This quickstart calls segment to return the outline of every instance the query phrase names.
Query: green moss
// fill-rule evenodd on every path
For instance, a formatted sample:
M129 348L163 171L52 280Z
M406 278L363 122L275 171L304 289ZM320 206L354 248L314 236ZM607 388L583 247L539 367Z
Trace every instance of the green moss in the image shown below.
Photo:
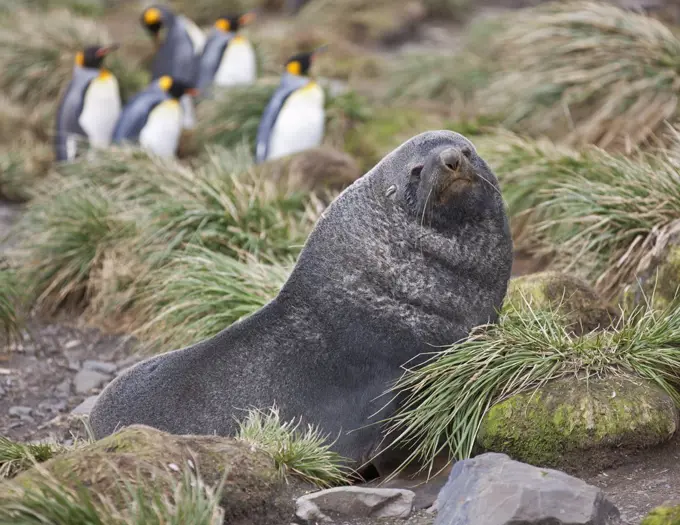
M645 517L641 523L641 525L680 525L680 505L675 506L662 506L654 509Z
M581 464L591 454L604 464L608 462L607 452L620 451L650 447L668 440L677 428L677 414L672 400L664 393L652 385L623 378L587 381L570 378L549 383L538 391L516 395L492 407L483 419L477 443L486 450L505 453L518 460L537 465L564 468Z
M566 325L578 334L585 333L610 326L618 313L614 309L610 308L598 294L584 281L571 275L548 271L523 276L515 278L510 281L504 305L504 309L513 308L523 310L529 307L536 309L549 309L563 314Z

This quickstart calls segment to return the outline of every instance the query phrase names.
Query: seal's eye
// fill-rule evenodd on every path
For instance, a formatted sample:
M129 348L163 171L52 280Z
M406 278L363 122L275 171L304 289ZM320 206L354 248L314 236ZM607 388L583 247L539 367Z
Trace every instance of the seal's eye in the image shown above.
M472 155L472 150L470 147L466 146L464 146L461 150L462 154L467 158L470 159Z
M413 168L412 169L410 175L413 178L419 178L421 174L423 167L424 166L417 166Z

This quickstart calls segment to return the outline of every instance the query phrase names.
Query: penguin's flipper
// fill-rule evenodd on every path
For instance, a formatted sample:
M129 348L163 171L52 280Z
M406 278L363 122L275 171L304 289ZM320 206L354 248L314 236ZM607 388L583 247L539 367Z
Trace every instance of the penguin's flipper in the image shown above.
M56 161L70 161L74 159L78 149L73 147L75 144L73 135L79 135L85 138L85 133L79 123L79 117L83 108L85 95L86 91L93 77L85 77L81 75L74 75L74 78L69 83L61 101L57 112L54 144Z
M206 89L210 87L221 63L222 57L233 34L214 30L210 34L207 40L201 56L197 83L196 87L202 92Z
M255 162L258 163L264 162L268 153L270 136L279 113L286 100L293 92L302 87L310 81L305 77L298 77L285 73L279 86L273 95L265 109L259 123L256 141Z
M132 142L137 142L152 109L168 98L168 94L153 85L136 95L126 104L122 111L114 129L112 140L113 143Z

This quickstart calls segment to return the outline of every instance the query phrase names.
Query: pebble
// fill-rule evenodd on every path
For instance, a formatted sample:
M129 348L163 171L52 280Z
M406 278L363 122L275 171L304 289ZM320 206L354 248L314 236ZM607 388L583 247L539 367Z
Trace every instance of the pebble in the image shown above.
M100 361L91 360L87 360L82 363L82 368L88 370L92 370L103 374L112 375L116 372L117 368L117 364Z
M64 348L67 350L72 349L76 347L81 345L81 341L77 340L70 340L64 344Z
M56 394L60 396L66 396L70 395L71 389L71 382L70 380L66 380L62 382L55 388L55 390Z
M93 370L81 369L76 375L74 379L74 385L76 393L83 394L90 392L92 389L100 387L111 378L109 376Z
M33 410L31 407L23 406L11 406L8 413L12 417L19 417L30 416Z

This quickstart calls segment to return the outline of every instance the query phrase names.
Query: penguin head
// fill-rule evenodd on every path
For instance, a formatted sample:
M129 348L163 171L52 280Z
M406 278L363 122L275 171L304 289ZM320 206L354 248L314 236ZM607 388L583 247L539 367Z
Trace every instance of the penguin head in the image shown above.
M119 46L118 44L114 44L107 46L88 46L82 51L77 53L75 59L76 65L84 68L99 69L102 67L105 57L111 52L116 50Z
M158 84L162 90L168 93L171 98L178 99L185 95L195 96L199 93L192 85L167 75L159 78L158 80Z
M298 76L305 76L309 74L309 70L316 56L325 50L327 46L322 46L312 51L304 53L300 53L290 57L286 63L286 71L290 74Z
M234 15L222 16L216 21L215 26L218 30L225 32L237 32L241 27L250 24L256 17L256 12L249 12L241 15Z
M141 16L141 21L142 25L154 38L158 38L159 33L162 28L164 23L165 13L160 7L152 6L144 10Z

